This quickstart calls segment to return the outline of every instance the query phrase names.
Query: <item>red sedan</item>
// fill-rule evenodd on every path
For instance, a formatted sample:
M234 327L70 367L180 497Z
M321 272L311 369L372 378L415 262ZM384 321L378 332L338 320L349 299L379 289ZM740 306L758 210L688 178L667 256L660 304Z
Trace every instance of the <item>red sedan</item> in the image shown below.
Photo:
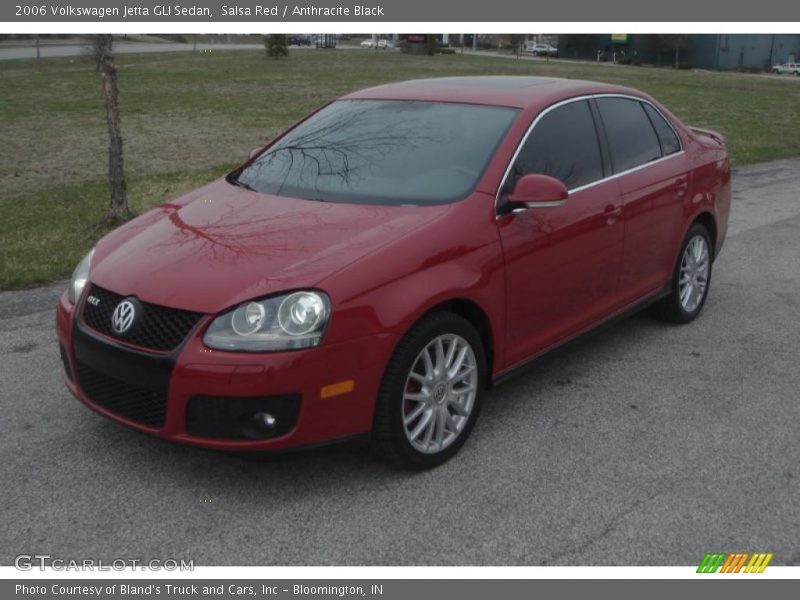
M333 101L289 129L229 175L137 218L103 238L78 266L56 314L67 388L90 408L122 424L172 440L223 450L256 451L305 447L367 435L378 453L402 463L427 468L448 459L463 445L475 423L485 390L519 367L605 321L649 305L656 314L678 324L698 316L708 296L712 266L726 234L730 202L730 169L724 141L717 133L687 127L651 97L637 90L583 81L516 77L480 77L418 80L370 88Z

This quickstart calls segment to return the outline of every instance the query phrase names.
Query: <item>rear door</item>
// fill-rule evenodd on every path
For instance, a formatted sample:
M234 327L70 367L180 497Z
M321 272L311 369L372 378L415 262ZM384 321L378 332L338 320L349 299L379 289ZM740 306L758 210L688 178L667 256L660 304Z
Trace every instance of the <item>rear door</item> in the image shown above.
M632 303L664 287L672 273L675 249L681 235L683 204L690 192L691 184L688 164L679 138L667 120L650 103L629 97L597 97L596 101L608 142L613 171L619 183L623 199L624 249L619 288L620 299L625 304Z
M498 203L500 214L497 221L505 256L507 321L506 342L506 363L513 366L561 341L611 313L617 301L616 292L622 256L623 235L621 198L616 180L606 178L609 168L602 153L596 124L588 99L578 99L552 108L538 119L520 149L507 178ZM540 173L560 179L570 191L569 198L560 206L529 208L510 214L503 212L503 194L511 191L515 178L529 173Z

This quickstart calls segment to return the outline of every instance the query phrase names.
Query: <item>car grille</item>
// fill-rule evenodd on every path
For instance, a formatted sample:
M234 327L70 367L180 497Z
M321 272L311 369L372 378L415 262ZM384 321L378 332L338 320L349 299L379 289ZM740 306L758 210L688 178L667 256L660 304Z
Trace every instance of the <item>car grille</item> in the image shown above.
M133 421L156 428L163 427L165 418L167 400L165 394L160 392L130 384L105 375L78 361L77 366L77 374L80 386L88 399L92 402L110 411Z
M106 290L93 284L88 295L98 299L96 303L84 302L83 321L91 328L101 333L143 348L158 351L171 351L179 346L203 315L198 313L141 302L142 314L137 315L133 328L121 335L116 333L112 327L112 314L118 303L127 297Z

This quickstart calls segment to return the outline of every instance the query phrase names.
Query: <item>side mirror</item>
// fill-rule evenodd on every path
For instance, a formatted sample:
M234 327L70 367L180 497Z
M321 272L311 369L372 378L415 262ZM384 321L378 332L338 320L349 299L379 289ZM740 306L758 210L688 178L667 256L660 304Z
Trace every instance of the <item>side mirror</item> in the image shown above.
M561 206L568 199L568 191L564 183L553 177L540 174L527 174L518 179L513 190L508 196L508 201L513 204L524 204L533 207L544 207Z

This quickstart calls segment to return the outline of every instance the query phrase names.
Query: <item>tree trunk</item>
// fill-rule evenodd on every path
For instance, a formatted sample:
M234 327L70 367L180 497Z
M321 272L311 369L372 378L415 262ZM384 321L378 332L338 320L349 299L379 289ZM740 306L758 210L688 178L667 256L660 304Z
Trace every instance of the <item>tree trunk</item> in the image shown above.
M100 61L102 73L102 87L105 100L109 140L109 178L110 194L108 210L106 217L107 224L117 225L126 221L132 216L127 201L126 184L123 165L123 142L120 127L120 117L119 113L117 72L111 51L112 41L111 35L100 35L98 42L100 50Z

